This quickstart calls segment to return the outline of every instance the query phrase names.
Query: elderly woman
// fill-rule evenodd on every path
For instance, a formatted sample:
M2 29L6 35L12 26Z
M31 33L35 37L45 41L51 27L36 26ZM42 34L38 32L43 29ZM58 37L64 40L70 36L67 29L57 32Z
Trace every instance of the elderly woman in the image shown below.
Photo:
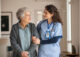
M31 19L30 15L30 11L25 7L24 7L22 8L21 8L18 10L16 14L19 21L19 22L13 25L12 28L10 35L10 39L11 45L13 49L13 57L36 57L36 49L37 45L32 42L32 38L37 38L35 37L39 38L37 30L34 24L29 22L31 21Z

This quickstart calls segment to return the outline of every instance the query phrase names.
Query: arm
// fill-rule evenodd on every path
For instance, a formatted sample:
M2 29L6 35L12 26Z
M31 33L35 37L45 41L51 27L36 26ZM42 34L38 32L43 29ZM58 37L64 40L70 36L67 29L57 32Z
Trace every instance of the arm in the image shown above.
M29 53L33 53L36 49L37 45L32 42L32 38L31 40L31 45L29 49L28 48ZM35 37L39 38L39 36L36 28L34 24L33 23L31 29L32 27L32 36L37 36Z
M42 40L41 39L40 44L48 44L55 43L60 39L62 38L62 25L59 23L57 23L55 28L54 37L48 40ZM39 29L38 28L38 30L39 30Z
M49 40L42 40L41 39L40 44L48 44L55 43L61 38L63 37L61 36L57 36L55 37L54 37Z
M17 52L17 53L21 53L22 50L17 42L16 33L14 26L13 24L11 31L10 36L11 47L12 45L13 50Z

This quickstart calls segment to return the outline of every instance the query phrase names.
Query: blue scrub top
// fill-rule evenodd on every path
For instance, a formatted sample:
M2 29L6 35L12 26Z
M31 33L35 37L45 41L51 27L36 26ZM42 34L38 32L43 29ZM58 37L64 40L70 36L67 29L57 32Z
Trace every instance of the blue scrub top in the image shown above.
M60 46L59 43L60 43L60 40L61 38L58 39L58 41L56 43L51 43L51 44L40 44L39 51L38 51L38 57L60 57ZM61 36L64 35L62 34L62 24L58 22L50 24L50 27L49 30L51 30L51 38L56 37L56 36ZM40 31L41 33L40 34L41 34L41 38L42 40L49 40L45 38L45 33L46 33L46 31L47 31L48 27L49 24L48 23L46 19L44 22L42 22L42 23L41 22L39 24L41 23L41 28ZM53 28L53 29L52 28ZM52 29L52 30L51 29Z

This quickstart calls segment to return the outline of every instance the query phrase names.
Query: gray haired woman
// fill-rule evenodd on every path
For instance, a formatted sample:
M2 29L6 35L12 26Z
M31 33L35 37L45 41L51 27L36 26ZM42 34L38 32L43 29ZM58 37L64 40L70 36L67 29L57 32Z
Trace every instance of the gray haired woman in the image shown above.
M36 49L37 45L32 42L32 38L39 38L37 30L34 24L29 22L31 21L30 13L29 9L28 9L25 7L22 8L20 8L17 12L16 14L19 21L19 22L13 25L12 28L10 35L10 40L13 51L13 57L36 57Z

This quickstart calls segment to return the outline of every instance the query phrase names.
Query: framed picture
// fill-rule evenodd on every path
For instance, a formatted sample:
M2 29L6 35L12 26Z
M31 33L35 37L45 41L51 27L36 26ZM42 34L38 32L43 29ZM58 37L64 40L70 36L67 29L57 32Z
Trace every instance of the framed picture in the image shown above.
M3 35L7 35L8 34L9 35L11 30L12 22L12 12L2 12L1 15L1 34Z

